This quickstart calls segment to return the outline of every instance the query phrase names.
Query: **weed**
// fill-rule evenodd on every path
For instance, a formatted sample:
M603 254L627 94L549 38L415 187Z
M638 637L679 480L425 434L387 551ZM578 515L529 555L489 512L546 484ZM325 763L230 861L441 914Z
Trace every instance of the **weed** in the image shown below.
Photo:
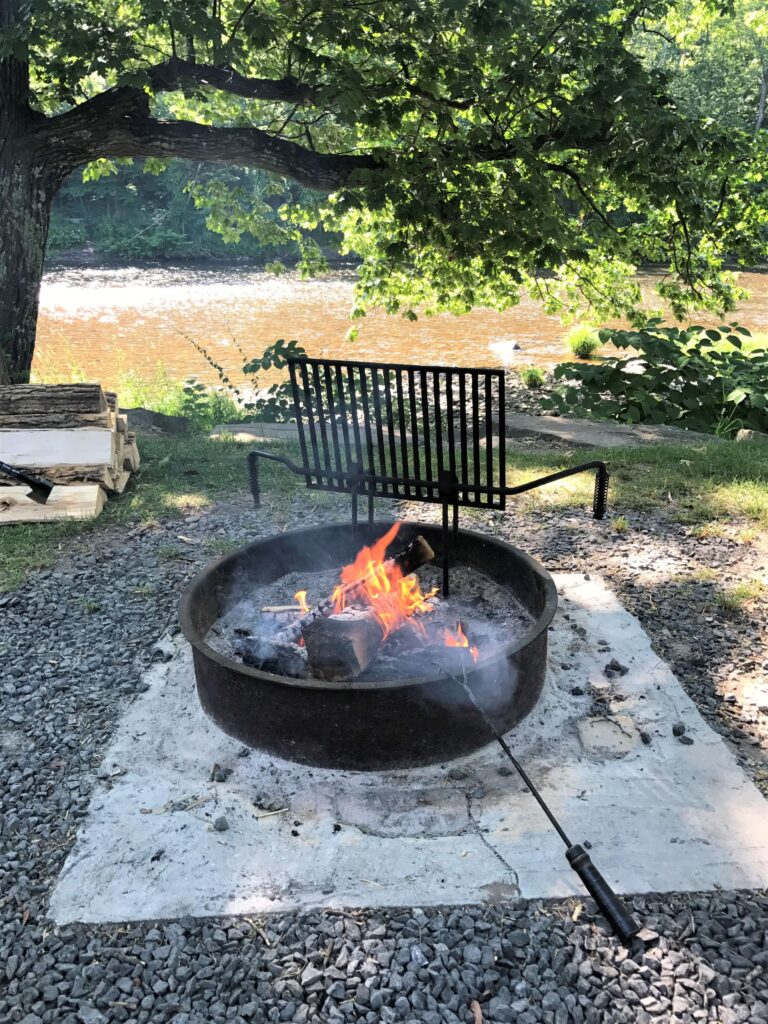
M762 596L766 586L760 581L753 579L744 581L726 590L721 590L715 593L714 597L716 603L722 610L732 612L740 612L751 602Z
M231 538L212 538L207 540L205 545L208 550L215 554L224 555L236 550L240 546L240 542Z
M595 329L586 325L577 325L570 329L565 336L566 347L579 359L590 359L601 347L601 342Z
M168 560L173 560L181 558L183 554L182 550L173 545L161 545L158 549L158 557Z
M709 538L722 537L727 534L727 528L726 524L715 520L714 521L699 523L692 528L691 535L698 539L705 539Z
M621 515L614 517L611 521L611 525L614 531L618 533L623 533L627 531L629 527L629 522L626 516Z
M689 576L690 579L696 582L705 583L714 582L717 578L718 574L716 570L707 566L702 566L692 571Z
M530 390L537 390L541 388L545 381L545 374L541 369L535 366L528 366L520 369L519 373L519 377L523 385Z

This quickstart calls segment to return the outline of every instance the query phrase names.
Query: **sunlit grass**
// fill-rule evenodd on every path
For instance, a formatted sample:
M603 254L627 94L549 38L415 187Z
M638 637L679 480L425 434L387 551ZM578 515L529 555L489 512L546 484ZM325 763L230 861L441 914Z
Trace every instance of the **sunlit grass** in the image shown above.
M584 462L602 458L610 468L609 513L616 530L622 533L626 510L659 509L694 528L698 536L713 536L732 531L745 542L756 541L768 524L768 446L722 442L704 445L653 446L631 449L541 453L513 450L507 452L508 484L516 484ZM184 438L139 438L143 466L120 498L110 500L101 516L94 521L23 525L0 528L0 591L15 589L29 573L48 565L73 547L79 537L115 524L147 527L190 510L204 509L227 495L242 495L248 491L246 456L250 445L232 439L195 436ZM282 467L267 461L261 468L264 506L276 517L288 517L293 497L300 488L305 502L330 511L337 499L331 494L304 491L301 481ZM535 511L539 508L590 508L593 494L594 473L584 473L513 499L515 507ZM269 450L300 459L296 444L272 443ZM225 553L227 540L213 539L210 551Z
M753 579L743 581L729 588L717 591L714 596L715 602L721 609L731 612L740 612L751 602L763 596L766 588L760 580Z
M513 484L584 462L600 459L608 463L610 474L609 503L636 509L665 508L682 523L706 525L711 536L732 519L748 520L747 526L768 526L768 446L746 443L715 442L702 445L662 445L623 449L579 451L565 454L508 453L507 460ZM591 500L593 476L586 473L530 493L530 505L542 504L553 507L566 507Z

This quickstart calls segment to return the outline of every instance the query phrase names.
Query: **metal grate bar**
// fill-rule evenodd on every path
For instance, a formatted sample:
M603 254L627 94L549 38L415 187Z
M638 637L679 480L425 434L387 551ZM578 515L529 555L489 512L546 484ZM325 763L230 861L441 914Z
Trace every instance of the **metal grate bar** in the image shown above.
M462 371L459 375L460 433L460 449L461 485L462 501L469 502L468 481L468 456L467 415L466 374Z
M387 468L386 451L384 439L381 404L377 368L371 366L371 384L375 417L375 424L377 437L379 460L379 473L382 477L387 475ZM384 496L388 496L390 494L385 487Z
M471 407L472 411L473 449L473 476L475 500L479 502L481 495L480 489L481 477L480 440L479 407L480 400L479 375L475 370L471 372L472 389L472 398Z
M435 452L437 463L437 477L444 469L443 429L442 426L442 413L440 399L440 371L436 369L433 372L433 385L434 403L433 407L435 419L435 429L436 435Z
M312 408L310 384L307 364L302 363L301 367L302 377L302 382L304 390L304 403L306 411L308 423L313 457L312 464L314 470L313 474L317 479L317 483L312 486L320 486L321 479L318 473L320 469L320 458L315 424L315 420Z
M402 371L398 369L394 370L395 380L399 429L400 435L401 467L403 477L406 478L410 477L408 462L408 434L406 426L404 396L402 380ZM411 498L412 496L410 487L405 487L405 497Z
M314 389L315 407L316 417L318 422L322 444L322 456L326 471L331 468L331 462L330 458L327 425L327 418L325 412L323 401L322 387L321 383L318 362L312 365L312 374Z
M370 404L368 394L365 369L361 367L359 369L364 421L366 438L367 456L366 472L372 476L376 473L375 458L375 451L372 432L370 412Z
M298 432L302 463L305 468L309 467L304 421L304 412L306 405L306 397L302 395L299 385L296 363L290 362L289 367L290 380L294 404L295 416ZM308 471L305 475L305 483L309 488L312 484L312 477Z
M391 376L392 371L386 369L383 374L385 384L384 388L385 400L387 435L392 475L396 481L398 477L397 458L397 443L395 435L396 431L394 418L392 397ZM393 495L399 497L401 492L396 482L393 486Z
M449 458L449 468L452 479L456 480L456 455L455 432L455 421L453 379L453 372L449 371L445 373L446 391L446 406L448 446Z
M429 409L427 371L423 369L419 372L422 407L422 416L424 440L425 459L426 477L432 481L435 477L432 462L431 437L431 426L429 420ZM430 486L427 492L428 500L434 501L435 496L434 487Z
M328 418L330 422L330 428L333 444L333 450L335 458L335 465L340 471L344 468L341 456L341 451L339 437L338 417L336 411L334 391L332 375L332 368L327 365L323 367L323 374L325 386L326 399L328 408Z
M485 427L486 449L486 479L490 485L493 481L493 440L492 417L492 377L487 372L484 379L485 383L485 406L486 422Z
M415 374L411 373L407 373L410 418L414 472L417 478L421 477L420 458L420 444L418 424L418 420L416 412L416 399ZM421 488L417 488L415 496L417 500L421 500L423 493Z

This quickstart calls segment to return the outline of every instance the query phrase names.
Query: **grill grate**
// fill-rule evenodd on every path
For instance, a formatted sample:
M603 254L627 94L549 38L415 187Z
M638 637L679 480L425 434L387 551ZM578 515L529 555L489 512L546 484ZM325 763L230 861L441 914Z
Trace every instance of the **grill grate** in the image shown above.
M289 368L306 485L315 489L348 492L353 488L361 495L441 503L447 500L469 507L505 508L504 374L502 370L292 358Z

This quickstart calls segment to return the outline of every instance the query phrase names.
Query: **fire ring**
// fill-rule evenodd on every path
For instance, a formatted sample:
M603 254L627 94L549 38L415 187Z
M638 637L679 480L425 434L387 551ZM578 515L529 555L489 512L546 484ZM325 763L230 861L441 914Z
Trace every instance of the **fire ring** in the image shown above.
M442 762L471 753L492 741L487 727L455 677L424 665L424 673L404 680L343 682L293 678L253 669L214 650L205 640L210 627L223 614L235 580L239 586L271 582L290 572L332 569L348 563L361 543L370 544L383 535L392 523L360 525L355 537L348 524L331 524L264 538L212 562L191 581L182 595L178 617L183 633L192 646L198 696L205 712L223 731L247 745L281 758L320 767L366 771L413 767ZM510 590L535 621L525 634L466 668L466 682L501 734L509 730L529 713L540 695L546 672L547 631L557 608L557 591L551 576L529 555L503 541L460 528L453 543L453 562L471 564ZM442 530L431 524L403 522L398 537L406 543L421 533L441 558Z

